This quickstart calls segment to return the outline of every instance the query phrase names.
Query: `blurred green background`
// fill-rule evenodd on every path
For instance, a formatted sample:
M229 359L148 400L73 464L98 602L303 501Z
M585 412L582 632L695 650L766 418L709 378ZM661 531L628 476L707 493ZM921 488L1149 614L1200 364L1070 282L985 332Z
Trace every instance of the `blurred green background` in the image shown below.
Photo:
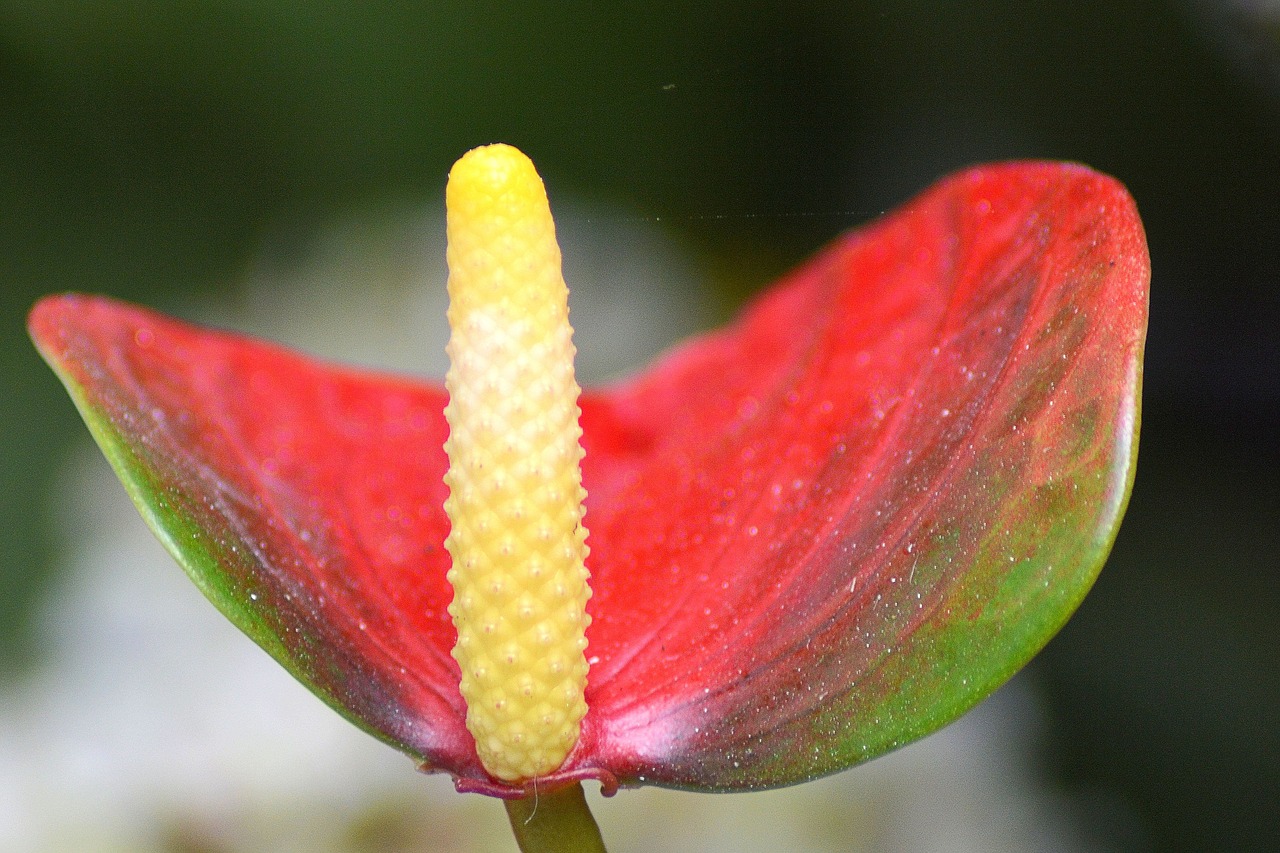
M1141 458L1132 504L1109 565L1078 615L1031 668L1032 681L1047 699L1051 726L1045 764L1060 786L1124 804L1109 841L1127 850L1240 850L1269 848L1280 832L1280 330L1280 4L1245 0L948 3L924 2L501 3L259 0L45 0L39 3L0 1L0 448L0 677L14 678L37 657L30 614L53 580L52 472L84 431L64 393L28 344L22 318L39 294L68 289L97 291L172 309L241 287L249 263L269 244L277 253L343 212L439 199L450 163L474 144L507 140L531 154L550 187L658 222L708 270L705 296L718 316L841 231L892 207L946 172L977 161L1029 156L1078 160L1119 177L1136 197L1147 227L1154 267Z

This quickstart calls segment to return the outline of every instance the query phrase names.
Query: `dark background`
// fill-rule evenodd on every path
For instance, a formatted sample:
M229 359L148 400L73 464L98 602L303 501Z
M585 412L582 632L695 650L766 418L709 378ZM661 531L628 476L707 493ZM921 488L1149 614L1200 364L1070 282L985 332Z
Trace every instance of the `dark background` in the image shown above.
M51 581L50 472L84 430L57 382L39 362L22 329L25 312L41 293L81 288L171 308L196 295L234 289L267 235L304 235L332 214L387 199L438 199L450 163L473 145L502 139L528 151L551 186L658 219L708 268L707 295L721 313L841 231L897 204L947 171L978 161L1027 156L1079 160L1120 178L1136 197L1148 231L1154 270L1140 465L1130 509L1107 569L1076 617L1031 668L1048 701L1053 725L1046 764L1062 788L1111 797L1137 818L1099 829L1133 850L1247 850L1272 846L1280 831L1280 336L1280 7L1262 2L895 2L525 3L287 2L2 1L0 5L0 573L0 668L11 676L33 660L32 607Z

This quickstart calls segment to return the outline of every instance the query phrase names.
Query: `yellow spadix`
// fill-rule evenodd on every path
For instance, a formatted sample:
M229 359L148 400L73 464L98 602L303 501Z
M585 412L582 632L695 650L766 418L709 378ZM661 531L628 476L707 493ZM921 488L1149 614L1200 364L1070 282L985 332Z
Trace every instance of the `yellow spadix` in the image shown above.
M585 711L587 577L578 397L567 297L554 225L543 185L528 157L508 145L491 145L470 151L452 167L446 192L449 278L450 367L446 378L449 470L444 479L451 492L444 506L452 527L445 544L453 560L448 577L455 594L449 610L459 636L453 654L461 669L461 691L467 704L467 723L486 771L502 781L518 782L555 772L576 743Z

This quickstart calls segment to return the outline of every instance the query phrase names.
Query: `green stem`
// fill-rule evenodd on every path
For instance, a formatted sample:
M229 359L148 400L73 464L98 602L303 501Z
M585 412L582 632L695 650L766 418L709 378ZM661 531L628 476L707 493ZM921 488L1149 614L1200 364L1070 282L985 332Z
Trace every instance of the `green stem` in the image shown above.
M580 782L548 793L504 802L515 837L522 853L606 853L599 829L587 805Z

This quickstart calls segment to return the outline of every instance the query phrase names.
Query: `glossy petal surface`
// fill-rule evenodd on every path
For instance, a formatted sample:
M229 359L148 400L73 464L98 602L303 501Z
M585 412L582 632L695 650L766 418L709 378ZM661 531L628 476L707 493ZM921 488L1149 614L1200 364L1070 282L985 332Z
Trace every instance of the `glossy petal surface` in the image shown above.
M582 398L592 588L587 718L561 775L723 790L787 784L863 761L946 724L998 686L1052 636L1087 592L1108 551L1127 498L1134 462L1149 268L1140 221L1122 186L1081 166L1029 163L977 168L944 181L900 211L845 237L752 304L733 326L684 345L632 380ZM36 343L63 380L148 521L214 604L324 699L367 730L472 788L504 793L480 768L463 721L446 586L443 392L435 386L324 365L267 344L196 328L106 299L63 295L38 304L29 321Z

